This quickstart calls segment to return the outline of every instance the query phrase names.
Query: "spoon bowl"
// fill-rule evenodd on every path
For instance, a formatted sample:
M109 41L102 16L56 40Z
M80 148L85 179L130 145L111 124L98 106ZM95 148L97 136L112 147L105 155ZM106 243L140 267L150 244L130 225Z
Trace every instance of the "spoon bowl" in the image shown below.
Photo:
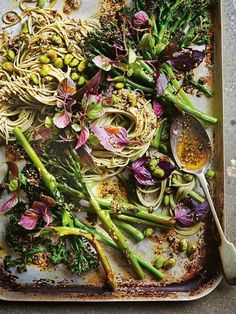
M212 146L208 134L200 122L194 116L185 114L178 117L173 123L171 127L170 140L172 152L175 160L180 169L188 173L196 175L199 180L206 197L221 240L221 243L219 247L223 271L226 279L229 284L236 285L236 250L233 244L228 241L225 236L216 211L208 188L208 184L205 175L206 168L208 167L212 159Z

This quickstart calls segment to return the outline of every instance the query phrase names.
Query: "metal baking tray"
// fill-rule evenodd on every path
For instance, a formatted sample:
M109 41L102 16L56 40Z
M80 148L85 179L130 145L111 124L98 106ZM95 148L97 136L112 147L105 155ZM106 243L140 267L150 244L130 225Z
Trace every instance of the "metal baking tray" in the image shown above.
M5 222L4 214L0 214L0 299L12 301L86 301L90 302L95 301L185 301L198 299L212 292L217 286L222 278L217 246L217 242L211 219L207 221L200 232L201 246L198 256L190 266L186 267L184 259L179 261L179 265L174 271L169 273L164 282L158 282L147 275L144 281L134 280L126 263L117 252L110 248L106 248L112 267L117 276L119 287L116 292L110 292L104 284L103 272L101 268L88 274L81 276L72 275L61 268L41 270L36 267L30 267L26 273L20 275L16 273L8 273L3 270L2 259L10 250L4 245ZM219 120L211 134L214 144L214 166L217 171L217 175L212 189L215 205L223 223L224 193L224 161L222 149L223 138L223 99L222 76L222 56L221 7L222 1L218 0L212 12L214 40L214 65L211 71L213 78L214 97L210 102L205 99L196 99L200 108L214 114ZM141 244L133 245L136 251L152 262L155 257L155 249L160 238L156 235L150 240L143 240ZM99 8L99 1L82 1L81 9L74 15L85 18L96 12ZM17 7L17 1L0 1L0 15L9 10ZM62 8L63 1L57 1L57 8ZM0 150L0 168L1 166L1 152L3 146ZM203 68L198 71L205 71Z

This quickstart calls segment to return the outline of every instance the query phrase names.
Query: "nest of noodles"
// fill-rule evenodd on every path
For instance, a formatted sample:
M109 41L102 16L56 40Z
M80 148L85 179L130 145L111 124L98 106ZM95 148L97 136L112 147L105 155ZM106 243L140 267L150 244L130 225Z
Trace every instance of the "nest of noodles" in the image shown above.
M86 175L87 179L96 180L102 180L110 176L112 176L122 171L127 164L143 156L149 148L156 131L158 124L157 118L153 110L151 103L145 99L143 95L138 91L133 91L125 89L112 91L109 95L103 95L103 115L93 122L93 126L108 127L122 127L126 129L128 133L129 144L124 147L122 151L118 152L108 151L100 144L93 146L91 154L93 158L96 168L91 175L91 170L86 168L82 170Z

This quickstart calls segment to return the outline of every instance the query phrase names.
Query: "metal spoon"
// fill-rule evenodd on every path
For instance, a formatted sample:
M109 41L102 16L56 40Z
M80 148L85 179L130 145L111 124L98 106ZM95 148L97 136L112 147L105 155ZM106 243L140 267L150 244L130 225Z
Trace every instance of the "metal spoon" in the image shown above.
M225 236L220 223L208 188L208 184L204 173L212 158L212 146L209 138L204 128L197 119L190 115L182 115L173 122L171 129L171 135L170 139L172 152L178 166L183 170L188 173L196 175L199 180L207 199L220 237L221 243L219 247L223 271L227 282L232 285L236 285L236 250L233 244L228 241ZM188 153L192 153L191 157ZM185 158L187 154L189 156ZM189 140L191 137L192 141Z

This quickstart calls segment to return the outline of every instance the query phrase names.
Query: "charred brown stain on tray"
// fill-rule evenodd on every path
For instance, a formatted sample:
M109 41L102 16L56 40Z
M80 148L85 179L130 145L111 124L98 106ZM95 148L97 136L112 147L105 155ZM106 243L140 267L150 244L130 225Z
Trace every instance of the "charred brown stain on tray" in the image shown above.
M230 123L233 127L234 126L236 125L236 121L235 120L231 120Z

